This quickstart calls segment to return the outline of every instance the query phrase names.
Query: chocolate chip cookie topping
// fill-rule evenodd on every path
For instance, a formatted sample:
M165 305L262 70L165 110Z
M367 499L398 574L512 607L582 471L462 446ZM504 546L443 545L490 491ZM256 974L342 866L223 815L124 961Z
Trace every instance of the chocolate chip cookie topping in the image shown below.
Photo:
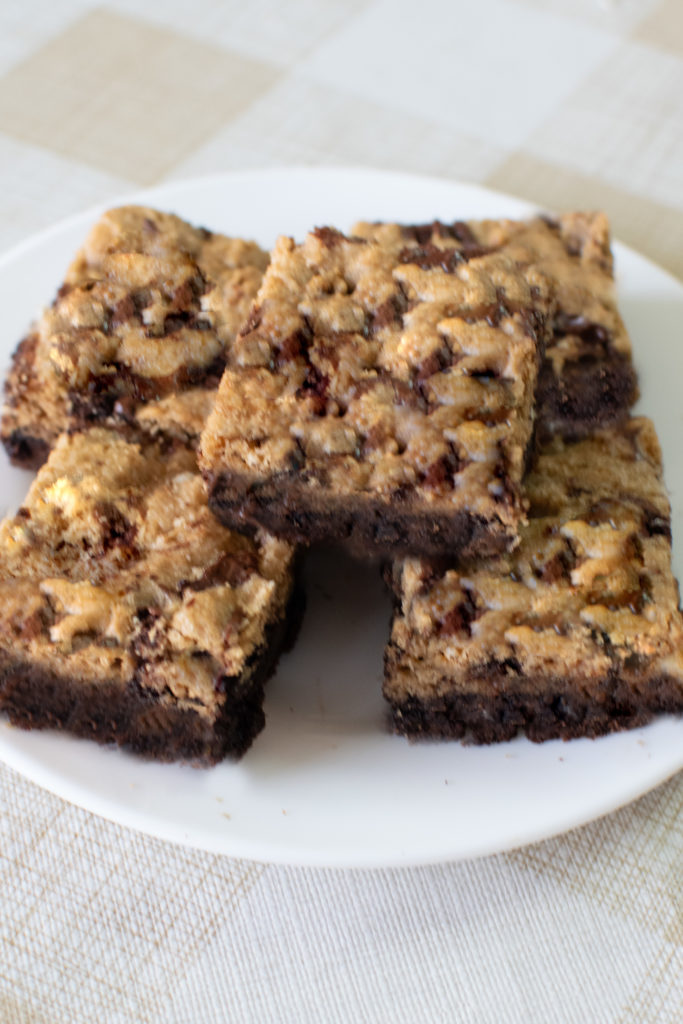
M267 254L254 244L193 227L173 215L141 207L125 207L107 212L95 226L70 267L54 301L18 349L7 383L1 435L15 462L39 464L62 429L90 424L131 425L140 411L146 428L153 426L196 440L204 421L190 414L182 393L189 389L215 390L231 343L253 300L267 262ZM165 402L160 419L144 412L148 402Z

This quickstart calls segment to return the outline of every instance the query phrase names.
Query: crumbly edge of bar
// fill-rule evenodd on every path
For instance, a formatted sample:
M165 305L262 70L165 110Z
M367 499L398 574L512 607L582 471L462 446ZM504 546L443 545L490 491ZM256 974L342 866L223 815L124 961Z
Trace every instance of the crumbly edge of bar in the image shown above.
M4 403L0 428L0 437L11 463L21 468L37 470L44 462L59 433L58 423L66 419L66 396L60 396L54 383L40 378L35 360L39 337L33 331L20 341L15 350L4 384Z
M392 727L396 733L414 739L460 739L479 744L486 744L511 740L521 732L536 743L552 739L592 738L645 725L659 714L683 714L683 690L678 680L664 673L654 675L638 693L617 678L606 676L587 691L581 678L544 679L539 681L543 688L543 695L515 690L508 675L503 672L488 681L497 693L453 693L427 699L412 696L395 701L388 697ZM390 689L390 676L385 685L385 697Z
M222 699L213 718L204 714L189 704L142 687L132 678L123 684L114 680L84 681L66 677L8 651L0 651L0 711L7 714L11 723L25 729L57 729L104 745L115 744L143 757L160 761L188 761L200 766L210 766L227 757L237 759L245 753L265 724L263 709L264 686L275 671L281 654L293 646L303 613L304 599L300 585L295 585L284 616L266 627L264 643L252 654L241 676L220 679Z
M133 443L155 442L170 450L177 443L196 449L206 420L215 398L215 391L207 388L194 388L141 404L130 411L113 408L110 413L102 416L81 417L69 427L70 432L81 432L95 426L117 433L123 440ZM19 468L37 471L46 461L59 436L55 431L47 430L42 434L35 433L36 423L9 429L9 418L6 423L8 433L0 434L0 438L11 463Z

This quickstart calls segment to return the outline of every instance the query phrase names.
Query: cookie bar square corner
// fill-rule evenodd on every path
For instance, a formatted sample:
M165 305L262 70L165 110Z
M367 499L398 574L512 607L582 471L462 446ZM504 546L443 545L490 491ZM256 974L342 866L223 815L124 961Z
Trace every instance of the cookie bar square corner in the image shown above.
M412 737L465 738L484 743L510 739L520 731L536 741L599 735L644 724L658 713L683 713L683 626L671 564L670 509L662 478L659 445L651 422L641 417L573 444L557 439L543 451L526 484L531 516L516 550L496 558L456 566L415 558L394 563L390 575L396 605L390 642L386 650L384 690L397 732Z
M209 511L195 453L183 444L133 443L110 431L95 427L86 432L61 436L34 481L22 508L0 526L0 711L23 728L53 727L103 743L116 743L142 755L161 760L181 759L209 765L226 756L240 757L263 726L263 687L288 636L293 605L293 553L290 545L262 533L251 540L221 527Z
M224 524L245 527L258 523L293 542L340 542L362 556L381 556L402 551L472 553L498 551L513 544L524 515L521 484L533 430L534 392L553 301L547 277L535 268L526 271L504 255L447 252L415 243L396 248L322 227L310 233L300 245L285 237L278 241L251 314L235 343L200 445L200 464L209 485L211 507Z
M70 266L57 295L15 351L6 382L0 437L13 463L37 469L62 431L96 425L176 437L196 444L225 362L225 355L256 293L269 257L256 244L191 226L175 215L139 206L127 206L109 210L97 221Z
M501 251L523 265L537 264L551 278L557 299L550 337L540 372L537 398L538 436L545 439L557 434L572 440L625 419L637 397L637 383L628 332L618 309L613 271L613 257L609 223L605 213L576 211L554 216L538 216L525 220L499 219L408 224L359 222L352 230L361 237L377 239L398 251L409 244L419 244L444 251L454 250L465 254Z

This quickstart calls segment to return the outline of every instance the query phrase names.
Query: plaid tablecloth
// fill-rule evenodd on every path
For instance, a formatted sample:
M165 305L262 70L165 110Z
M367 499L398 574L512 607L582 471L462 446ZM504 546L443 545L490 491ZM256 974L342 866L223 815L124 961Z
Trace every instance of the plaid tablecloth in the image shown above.
M76 210L145 185L207 172L295 163L347 163L418 171L481 182L555 208L604 207L618 237L683 276L683 3L679 0L292 0L173 0L98 2L91 0L4 0L0 5L0 249ZM66 1022L459 1021L490 1022L682 1021L683 1017L683 777L678 777L629 807L566 836L485 860L412 870L341 872L256 865L176 847L110 824L45 793L6 767L0 767L0 1022Z

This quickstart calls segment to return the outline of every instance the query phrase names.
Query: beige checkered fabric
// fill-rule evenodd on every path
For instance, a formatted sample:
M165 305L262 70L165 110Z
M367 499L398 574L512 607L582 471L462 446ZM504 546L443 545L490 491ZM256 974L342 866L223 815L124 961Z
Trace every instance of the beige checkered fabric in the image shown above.
M145 185L202 173L268 165L349 163L417 171L482 182L551 207L604 207L620 237L680 276L683 272L683 0L408 0L111 0L4 0L0 4L0 249L74 211ZM0 766L0 1022L42 1024L69 1022L452 1022L680 1022L683 1018L683 776L673 780L629 807L565 836L504 856L426 869L345 873L256 865L178 848L104 822L46 793Z

